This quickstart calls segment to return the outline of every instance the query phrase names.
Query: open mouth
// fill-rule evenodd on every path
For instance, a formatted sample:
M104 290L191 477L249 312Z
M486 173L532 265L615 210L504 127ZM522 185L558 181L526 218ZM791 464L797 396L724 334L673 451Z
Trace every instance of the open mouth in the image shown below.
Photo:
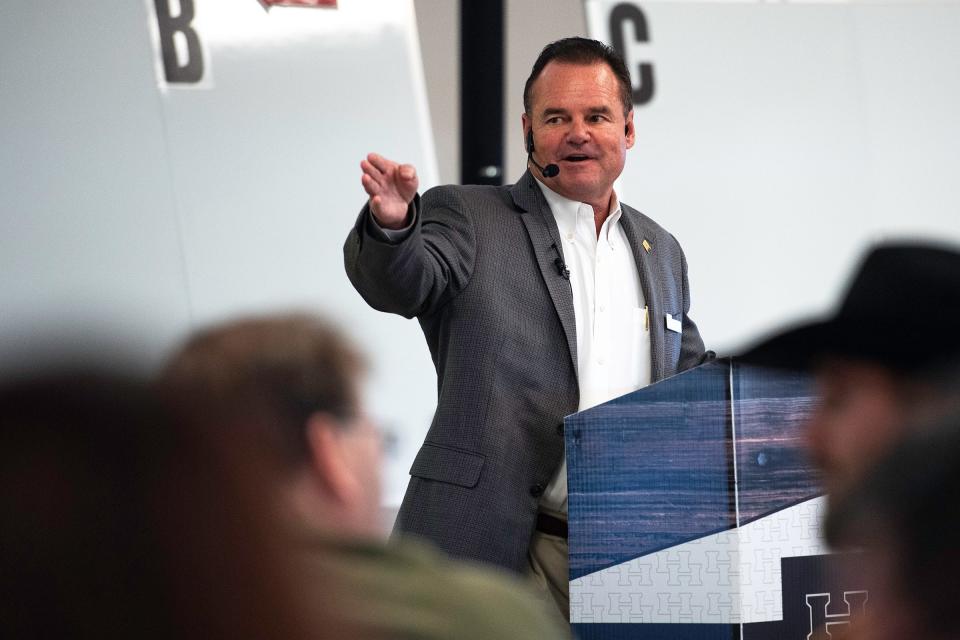
M564 157L563 160L569 162L582 162L592 159L588 156L583 154L571 154L571 155Z

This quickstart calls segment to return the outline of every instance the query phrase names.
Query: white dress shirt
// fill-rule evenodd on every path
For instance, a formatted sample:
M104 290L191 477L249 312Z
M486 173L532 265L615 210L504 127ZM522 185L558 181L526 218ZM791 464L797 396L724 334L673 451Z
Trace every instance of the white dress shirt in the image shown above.
M590 205L568 199L554 192L537 180L555 218L562 240L563 257L570 274L575 315L578 358L577 367L580 394L579 410L583 410L648 385L651 373L649 318L633 253L620 221L622 211L615 193L612 198L611 209L597 236L593 209ZM565 459L540 500L546 509L567 513L567 474Z

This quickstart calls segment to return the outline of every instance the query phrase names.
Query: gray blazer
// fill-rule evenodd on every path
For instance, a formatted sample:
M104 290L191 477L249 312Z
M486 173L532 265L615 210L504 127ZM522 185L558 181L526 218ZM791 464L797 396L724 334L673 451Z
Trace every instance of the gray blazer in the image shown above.
M373 308L419 319L438 375L438 405L426 439L410 470L411 478L396 523L396 532L424 536L452 555L494 563L521 573L528 567L527 553L540 497L563 458L563 418L578 410L577 347L572 291L569 280L562 277L557 262L563 249L556 222L536 182L529 172L512 186L441 186L414 199L414 228L401 240L392 243L371 222L368 207L363 209L344 246L346 273L357 290ZM651 311L652 380L656 381L696 365L704 359L704 347L695 324L687 315L690 304L685 257L677 241L653 220L623 204L621 222L634 252L645 299ZM666 313L682 321L682 333L664 330Z

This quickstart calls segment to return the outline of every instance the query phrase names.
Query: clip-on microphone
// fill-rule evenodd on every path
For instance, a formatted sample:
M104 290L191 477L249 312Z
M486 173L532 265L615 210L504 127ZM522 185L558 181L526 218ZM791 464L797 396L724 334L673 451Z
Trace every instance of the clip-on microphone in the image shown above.
M567 280L570 280L570 271L562 257L560 250L556 243L551 245L557 254L554 263L560 276Z

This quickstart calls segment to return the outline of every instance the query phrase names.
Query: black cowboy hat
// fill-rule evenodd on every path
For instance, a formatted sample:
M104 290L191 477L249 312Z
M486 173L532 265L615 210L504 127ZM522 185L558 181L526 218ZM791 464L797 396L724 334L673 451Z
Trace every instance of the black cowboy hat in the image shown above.
M827 356L874 362L898 371L908 372L960 361L960 249L943 245L898 242L880 244L870 250L861 262L837 312L833 316L798 324L767 338L744 351L737 359L757 365L806 371Z

